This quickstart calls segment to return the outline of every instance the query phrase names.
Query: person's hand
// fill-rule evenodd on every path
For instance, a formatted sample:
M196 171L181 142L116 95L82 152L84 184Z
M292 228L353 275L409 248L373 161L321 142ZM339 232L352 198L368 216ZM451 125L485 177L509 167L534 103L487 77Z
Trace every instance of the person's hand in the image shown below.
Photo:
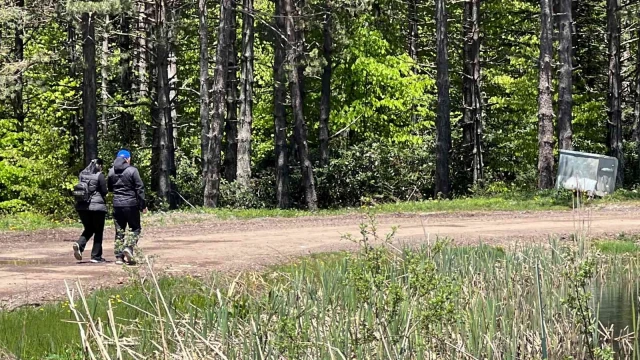
M144 208L142 211L143 214L147 214L148 211L147 208Z

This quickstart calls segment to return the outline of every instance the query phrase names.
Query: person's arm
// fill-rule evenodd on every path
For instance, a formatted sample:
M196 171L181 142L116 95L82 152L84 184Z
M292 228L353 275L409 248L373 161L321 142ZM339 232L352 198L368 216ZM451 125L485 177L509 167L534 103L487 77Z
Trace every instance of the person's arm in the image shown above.
M108 190L109 192L113 192L113 188L114 184L113 183L111 170L110 169L108 175L107 180L107 184Z
M134 171L132 175L136 194L136 196L138 200L138 205L140 210L146 210L146 206L144 190L144 184L142 181L137 168L134 168Z
M103 197L107 197L106 196L108 192L107 182L103 173L99 173L98 178L98 190Z

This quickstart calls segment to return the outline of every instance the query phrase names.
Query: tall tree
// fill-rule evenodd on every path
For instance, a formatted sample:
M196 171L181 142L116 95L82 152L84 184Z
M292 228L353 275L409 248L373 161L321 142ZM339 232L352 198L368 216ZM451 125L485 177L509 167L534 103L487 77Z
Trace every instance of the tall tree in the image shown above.
M640 26L638 26L636 31L637 35L636 60L635 72L636 76L635 81L635 95L634 118L634 140L636 143L637 151L636 149L640 161ZM640 5L639 3L636 19L640 19Z
M207 18L207 0L198 0L199 32L199 78L200 88L199 100L200 110L201 132L201 156L203 157L202 168L203 178L208 174L207 163L204 159L209 148L209 73L208 35Z
M171 174L174 167L173 161L174 155L172 136L172 124L170 110L168 67L168 39L167 6L166 0L155 0L155 40L154 44L155 52L156 96L152 113L153 123L152 174L152 188L164 205L174 206L171 181Z
M553 179L554 157L553 151L554 143L552 89L552 70L551 63L553 55L552 20L552 9L551 0L540 0L541 10L541 21L539 67L538 102L538 143L539 147L538 156L538 187L541 189L549 189L553 187Z
M436 138L436 163L435 186L435 196L443 196L448 197L451 189L449 164L451 144L450 103L450 97L449 93L450 87L447 42L447 16L445 0L436 0L436 18L437 76L436 82L437 90Z
M253 115L253 95L254 73L254 4L253 0L243 0L243 5L242 53L241 76L240 107L240 119L238 135L237 174L237 181L243 186L247 187L250 185L251 173L251 147Z
M82 150L79 117L79 111L75 109L71 111L70 110L68 123L71 140L69 152L69 162L70 168L73 168L77 164L76 161L80 158ZM68 77L71 79L75 79L77 75L77 62L76 35L76 27L73 20L69 20L67 24L67 47Z
M232 9L232 0L221 0L220 13L220 20L218 30L218 40L216 52L216 65L214 71L212 86L212 97L210 100L211 109L208 139L208 148L204 155L204 160L206 172L204 180L204 205L208 207L216 207L218 202L219 194L221 159L222 133L226 111L226 87L228 72L228 59L229 33L227 29L231 26L232 16L234 16Z
M558 143L560 149L569 150L573 150L572 139L572 108L573 104L572 91L573 86L572 81L573 66L572 59L573 48L572 45L572 30L573 26L572 13L572 0L559 0L559 6L558 22L559 30L559 45L558 52L560 63L559 79L558 118L558 135L559 139Z
M178 149L179 132L178 117L178 60L178 40L177 38L180 7L177 0L170 0L170 11L167 12L168 19L168 49L169 53L168 58L169 99L170 105L170 117L172 124L172 132L171 136L174 149Z
M25 120L24 101L23 97L24 89L23 64L24 58L24 37L25 33L24 28L25 24L23 19L19 17L16 21L14 32L14 36L13 59L17 66L15 73L15 79L14 90L12 96L12 105L14 114L17 124L17 131L20 133L24 132L25 124ZM16 0L16 6L18 11L23 12L25 7L24 0Z
M332 7L331 0L325 0L325 13L323 25L323 57L325 62L322 73L322 80L320 108L319 134L320 146L320 159L322 167L328 165L329 161L329 125L331 94L331 82L333 62L332 61L333 42L332 27Z
M236 45L237 41L237 19L236 14L237 4L236 0L231 0L231 10L230 23L228 29L228 37L229 41L228 52L229 50L228 59L226 88L227 94L227 108L225 122L225 129L227 144L224 163L225 173L225 179L230 182L235 181L237 173L238 149L238 117L237 102L238 85L237 81L238 61L238 57Z
M607 0L607 26L608 48L609 61L608 74L608 82L609 86L608 97L608 144L610 155L617 158L619 162L617 171L616 186L621 187L624 182L624 154L623 149L622 126L621 90L620 39L620 20L618 16L619 7L618 0Z
M101 98L102 104L101 125L103 136L107 135L108 129L108 119L107 121L108 113L108 100L109 96L108 91L109 71L108 73L109 37L109 29L110 21L109 14L105 14L101 54Z
M84 139L84 158L85 166L89 164L91 160L98 157L98 131L96 101L96 63L95 20L93 15L85 12L81 16L82 33L83 43L83 80L82 91L83 113Z
M418 38L419 34L418 15L418 0L408 0L407 8L408 12L408 53L409 57L413 60L414 65L413 70L414 73L417 73L418 69L417 65L418 63ZM416 108L413 105L411 111L412 124L415 124L417 121L417 117L415 112Z
M483 129L482 114L481 73L480 56L480 0L466 0L464 7L464 17L465 21L464 28L465 33L464 42L463 99L464 104L463 115L463 137L466 160L471 162L471 166L473 177L473 183L476 184L483 179L483 164L482 133Z
M132 114L128 108L133 101L132 96L132 60L130 15L127 11L123 11L119 16L119 23L118 46L120 50L119 64L120 68L119 73L119 83L122 96L121 110L119 112L119 132L123 137L122 142L125 147L131 147L133 141L132 136L134 130L133 123L133 118Z
M276 195L279 209L288 208L290 203L289 194L289 171L288 158L287 135L287 124L285 102L286 104L286 81L285 62L286 54L285 47L286 39L284 35L286 31L285 20L285 0L276 0L275 7L275 15L276 30L273 72L274 76L274 115L276 171Z
M149 33L148 26L148 17L150 7L145 1L139 5L138 32L138 37L137 41L138 53L137 67L138 75L138 99L145 99L149 98L149 61L150 55L148 47L147 37ZM147 131L146 124L144 121L140 121L140 147L146 147L146 137Z
M317 210L317 198L313 170L309 155L307 136L307 128L304 116L303 99L303 93L300 75L300 70L302 57L301 52L303 48L300 37L301 29L297 27L294 19L302 17L301 9L296 10L292 0L284 0L285 20L285 24L288 41L287 52L287 62L289 66L289 80L292 109L295 127L294 132L304 185L307 208L311 211Z

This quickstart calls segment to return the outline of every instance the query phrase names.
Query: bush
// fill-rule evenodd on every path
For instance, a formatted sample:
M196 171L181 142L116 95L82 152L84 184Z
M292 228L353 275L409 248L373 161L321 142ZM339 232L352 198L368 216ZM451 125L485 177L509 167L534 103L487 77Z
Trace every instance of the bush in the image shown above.
M328 166L324 168L318 168L316 172L319 202L321 207L337 207L356 206L366 202L389 202L413 200L418 200L431 195L433 186L434 154L429 144L393 144L374 142L367 142L336 153Z

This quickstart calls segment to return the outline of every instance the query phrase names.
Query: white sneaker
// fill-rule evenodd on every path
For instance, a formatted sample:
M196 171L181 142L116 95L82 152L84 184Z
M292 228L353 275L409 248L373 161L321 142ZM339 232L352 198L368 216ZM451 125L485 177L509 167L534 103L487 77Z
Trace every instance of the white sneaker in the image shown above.
M81 252L78 244L76 243L73 244L74 256L76 260L80 261L83 259L82 256L82 252Z
M115 264L118 265L123 265L124 263L123 259L121 258L116 258Z
M134 264L135 262L134 256L133 254L133 250L129 248L125 248L123 252L125 262L128 264Z

